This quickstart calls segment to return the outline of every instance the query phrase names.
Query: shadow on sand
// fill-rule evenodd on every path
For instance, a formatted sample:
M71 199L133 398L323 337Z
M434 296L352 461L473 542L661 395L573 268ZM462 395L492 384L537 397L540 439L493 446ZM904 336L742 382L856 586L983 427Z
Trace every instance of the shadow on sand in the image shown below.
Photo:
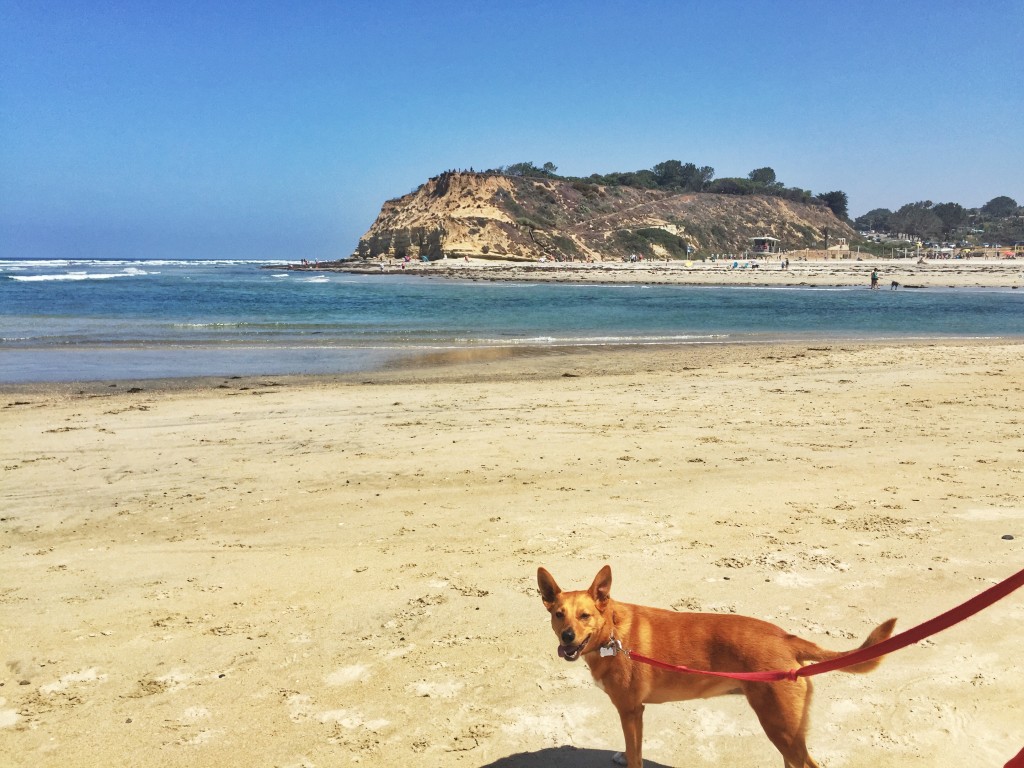
M600 768L604 766L616 766L612 761L614 752L605 750L581 749L570 746L561 746L533 752L520 753L501 758L480 768ZM669 768L668 766L645 759L644 762L645 768Z

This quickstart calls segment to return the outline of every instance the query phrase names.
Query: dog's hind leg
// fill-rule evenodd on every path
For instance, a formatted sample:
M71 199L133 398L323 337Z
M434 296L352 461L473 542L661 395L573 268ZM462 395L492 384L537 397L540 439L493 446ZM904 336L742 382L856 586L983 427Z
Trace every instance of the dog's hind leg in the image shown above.
M782 755L785 768L820 768L808 753L805 738L812 690L810 681L805 678L790 682L764 683L750 683L745 688L746 697L754 710L766 734Z

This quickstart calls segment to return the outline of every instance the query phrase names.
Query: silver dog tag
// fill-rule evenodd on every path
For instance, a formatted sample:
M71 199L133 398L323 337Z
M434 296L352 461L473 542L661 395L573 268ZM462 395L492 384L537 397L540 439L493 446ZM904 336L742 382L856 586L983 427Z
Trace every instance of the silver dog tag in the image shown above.
M612 638L608 644L599 647L599 655L602 657L615 657L622 647L620 642L616 638Z

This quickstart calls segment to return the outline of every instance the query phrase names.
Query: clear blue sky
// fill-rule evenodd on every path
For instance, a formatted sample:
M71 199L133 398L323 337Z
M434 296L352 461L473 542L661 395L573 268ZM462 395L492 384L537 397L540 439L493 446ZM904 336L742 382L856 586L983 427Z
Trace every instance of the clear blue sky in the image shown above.
M554 162L566 176L643 169L670 158L714 167L718 176L741 176L767 164L787 186L848 193L851 215L925 199L976 207L1001 194L1024 201L1024 1L965 2L726 0L643 2L369 0L365 2L70 1L0 0L0 257L179 257L336 258L350 254L385 202L448 168L489 168L521 161Z

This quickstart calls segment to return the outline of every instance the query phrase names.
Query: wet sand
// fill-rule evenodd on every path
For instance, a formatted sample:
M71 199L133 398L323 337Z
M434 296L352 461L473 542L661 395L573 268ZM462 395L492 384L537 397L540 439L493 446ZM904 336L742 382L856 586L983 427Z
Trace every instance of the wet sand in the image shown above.
M0 755L8 766L401 765L583 768L604 765L622 744L617 714L581 664L561 661L536 590L535 569L543 564L567 587L585 586L604 562L613 567L615 598L683 610L737 612L762 617L830 648L851 648L890 615L905 630L967 599L1024 566L1024 345L990 341L625 349L422 361L419 365L348 377L266 377L5 387L0 392L0 483ZM966 622L890 657L870 676L831 674L817 678L809 742L813 755L830 768L1001 766L1020 749L1022 595L1015 594ZM650 766L776 765L778 757L741 697L647 707L645 751Z
M767 286L869 286L872 269L878 269L880 289L890 290L894 281L898 284L897 290L920 288L1019 288L1024 286L1024 259L996 259L926 260L920 264L914 259L792 259L785 269L779 259L721 259L714 262L650 261L633 264L618 262L590 263L524 263L447 259L424 264L412 262L403 266L398 260L384 262L384 273L488 281L620 283ZM334 266L321 266L319 271L341 271L373 274L382 272L379 262L367 263L341 263Z

